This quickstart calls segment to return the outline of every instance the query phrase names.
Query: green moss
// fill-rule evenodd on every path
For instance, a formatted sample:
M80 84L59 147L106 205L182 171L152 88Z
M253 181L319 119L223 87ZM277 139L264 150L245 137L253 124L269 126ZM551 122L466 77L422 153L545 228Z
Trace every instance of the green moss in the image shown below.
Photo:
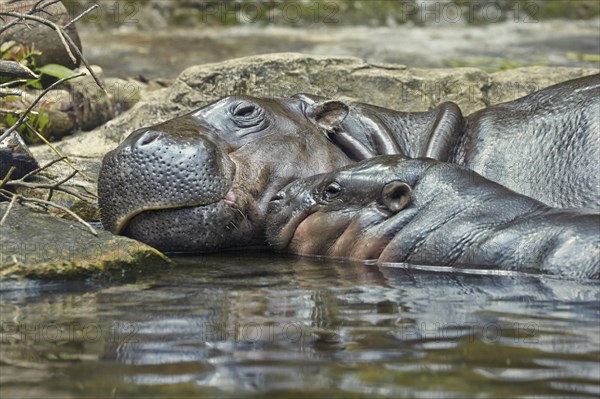
M171 262L165 255L153 248L140 244L138 248L129 248L127 253L120 253L116 257L113 252L108 251L101 256L93 259L59 260L48 262L41 262L34 265L21 263L20 261L0 265L0 279L7 278L23 277L46 280L67 279L79 279L88 277L101 278L110 278L118 280L126 280L135 275L143 273L147 274L155 270L162 269Z
M523 63L516 61L501 58L497 58L475 57L476 58L462 59L461 60L455 59L445 60L444 65L448 67L456 68L471 67L475 67L483 70L489 73L531 66L546 66L549 64L545 62L531 63Z
M571 53L566 53L564 57L571 60L575 60L585 62L593 62L600 63L600 54L593 54Z

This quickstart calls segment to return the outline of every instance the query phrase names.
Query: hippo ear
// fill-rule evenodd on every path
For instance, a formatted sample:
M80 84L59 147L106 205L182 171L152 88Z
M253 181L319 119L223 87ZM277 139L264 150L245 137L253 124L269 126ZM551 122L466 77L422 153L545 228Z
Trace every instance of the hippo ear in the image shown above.
M404 182L396 180L388 183L383 187L382 194L381 203L392 212L397 213L406 207L410 201L412 191L409 185Z
M350 108L345 103L333 100L326 101L310 104L307 109L307 116L318 126L328 131L331 131L338 127L348 114Z

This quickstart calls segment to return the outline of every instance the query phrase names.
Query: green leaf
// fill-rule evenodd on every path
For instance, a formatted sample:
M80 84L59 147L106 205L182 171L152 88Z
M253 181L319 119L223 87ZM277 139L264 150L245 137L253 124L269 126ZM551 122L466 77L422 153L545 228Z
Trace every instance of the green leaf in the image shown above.
M9 126L12 126L17 122L18 118L16 115L12 114L8 113L10 114L6 114L6 120Z
M55 77L59 79L67 78L73 74L72 70L69 69L61 65L55 64L48 64L41 67L37 68L37 71L47 75Z
M40 133L44 133L44 132L47 126L48 128L49 122L49 117L47 113L43 112L40 111L36 120L37 129Z
M6 116L6 120L9 126L13 126L18 121L19 117L13 114L7 114ZM25 127L26 127L25 124L21 124L18 128L17 126L17 131L20 133L22 133Z
M41 83L40 79L31 79L33 80L28 80L26 83L26 85L34 89L36 89L40 90L43 88Z
M13 41L9 41L2 43L0 46L0 53L4 53L11 49L16 43Z

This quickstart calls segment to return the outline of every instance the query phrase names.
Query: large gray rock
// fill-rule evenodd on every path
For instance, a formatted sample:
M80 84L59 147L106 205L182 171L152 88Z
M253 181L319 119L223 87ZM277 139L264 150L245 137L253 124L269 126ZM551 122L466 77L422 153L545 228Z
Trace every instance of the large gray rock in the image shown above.
M103 124L114 117L114 109L113 105L114 97L104 92L96 83L86 68L82 67L73 71L73 75L81 73L86 75L63 83L56 89L50 90L38 103L32 110L48 117L48 124L42 128L38 127L42 135L48 140L56 140L80 130L91 130ZM2 108L18 113L23 111L36 101L41 91L37 89L31 89L21 85L12 94L2 97ZM27 142L41 142L33 133L28 133L24 136ZM8 125L8 116L0 113L0 126ZM91 66L101 81L103 80L101 67Z
M18 133L14 131L0 141L0 180L4 179L12 167L16 167L10 177L12 179L19 179L40 166L33 156L26 144ZM4 130L0 129L0 135L4 134ZM0 201L2 201L1 196Z
M510 101L528 94L560 82L598 73L600 70L596 69L547 67L538 66L534 67L520 68L502 71L490 74L489 88L486 91L485 100L487 105L490 105Z
M62 278L77 278L93 276L105 276L118 277L127 276L168 264L168 258L157 250L139 242L125 237L117 236L103 230L98 231L98 236L95 236L79 223L57 218L41 212L37 212L19 204L15 204L0 229L0 279L19 276L45 279ZM8 203L0 204L0 219L7 212Z
M90 133L81 134L63 141L59 146L65 154L94 157L100 157L119 143L132 131L185 113L228 95L243 94L258 96L288 96L301 92L309 93L335 98L345 98L404 111L427 111L445 101L455 101L462 109L465 115L489 105L514 99L543 87L577 77L597 73L596 69L539 67L518 69L490 74L476 68L457 68L441 69L407 68L401 65L379 64L370 64L358 58L317 56L294 53L279 53L235 59L213 64L207 64L191 67L182 72L171 87L148 93L129 111Z
M35 65L40 66L51 64L59 64L72 69L80 65L80 58L73 52L75 63L70 57L55 30L36 21L29 20L24 23L16 24L0 34L0 42L13 41L23 46L28 47L34 46L41 54L34 55ZM47 19L60 26L66 26L71 20L64 3L47 1L43 3L37 0L22 0L18 1L0 0L0 10L27 14L35 5L37 9L33 16ZM66 32L77 48L81 51L81 42L75 26L71 25ZM3 17L3 25L12 22L14 17Z

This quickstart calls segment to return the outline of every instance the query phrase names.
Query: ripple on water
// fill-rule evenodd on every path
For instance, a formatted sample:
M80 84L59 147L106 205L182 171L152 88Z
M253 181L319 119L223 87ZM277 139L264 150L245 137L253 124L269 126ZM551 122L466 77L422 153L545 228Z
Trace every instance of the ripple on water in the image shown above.
M467 272L404 267L384 267L248 253L184 258L178 267L135 283L116 285L25 284L0 287L2 397L48 396L145 396L264 397L315 395L330 397L528 397L595 396L599 395L600 311L600 287L596 282L559 280L542 276Z

